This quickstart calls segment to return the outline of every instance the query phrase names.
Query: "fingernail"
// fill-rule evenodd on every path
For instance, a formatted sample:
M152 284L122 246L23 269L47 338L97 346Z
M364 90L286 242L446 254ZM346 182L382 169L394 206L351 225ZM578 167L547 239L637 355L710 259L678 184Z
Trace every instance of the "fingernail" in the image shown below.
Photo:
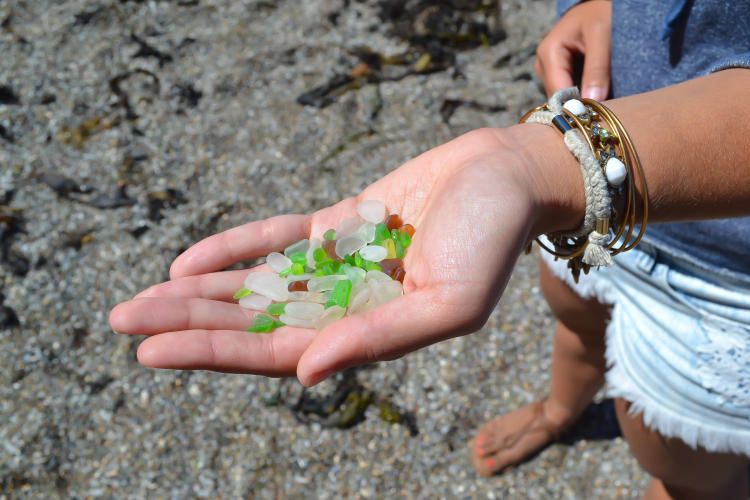
M306 385L308 388L316 385L325 380L335 373L333 370L324 370L313 375L308 379L308 383Z
M598 101L603 101L606 97L605 89L601 87L591 87L583 91L583 97Z
M494 465L495 465L493 460L489 459L490 460L486 460L488 461L486 462L489 467L494 467Z

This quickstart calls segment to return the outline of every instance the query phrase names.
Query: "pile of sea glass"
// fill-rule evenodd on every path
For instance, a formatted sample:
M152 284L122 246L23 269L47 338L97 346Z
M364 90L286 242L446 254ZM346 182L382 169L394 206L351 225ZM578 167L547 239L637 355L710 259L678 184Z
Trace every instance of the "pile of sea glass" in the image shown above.
M267 263L273 272L254 272L248 276L243 287L234 296L242 307L266 312L255 316L250 332L269 332L284 325L321 329L347 315L362 314L403 295L403 281L406 274L403 261L415 231L414 227L404 223L398 215L387 215L385 206L381 201L367 200L356 206L359 216L344 220L336 230L331 229L325 232L322 242L319 238L301 240L285 249L283 254L274 252L267 256Z

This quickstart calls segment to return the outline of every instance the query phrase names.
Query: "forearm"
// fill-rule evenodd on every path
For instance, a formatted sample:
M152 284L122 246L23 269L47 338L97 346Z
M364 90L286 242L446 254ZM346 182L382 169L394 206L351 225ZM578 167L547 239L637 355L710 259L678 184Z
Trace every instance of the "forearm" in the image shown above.
M746 69L732 69L651 92L609 101L605 103L621 121L628 132L641 159L650 199L649 222L675 222L750 216L750 72ZM533 230L540 232L575 228L580 224L585 206L585 201L579 166L554 129L537 124L524 124L514 128L513 132L528 150L529 159L528 168L535 184L540 223Z

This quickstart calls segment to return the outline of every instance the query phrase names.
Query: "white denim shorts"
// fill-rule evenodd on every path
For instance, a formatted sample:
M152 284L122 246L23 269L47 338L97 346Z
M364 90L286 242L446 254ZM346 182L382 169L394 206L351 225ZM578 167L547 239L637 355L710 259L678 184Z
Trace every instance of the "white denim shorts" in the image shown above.
M694 448L700 446L711 452L729 452L750 456L750 284L717 275L692 263L679 260L647 243L640 243L636 249L616 256L614 266L581 274L579 284L575 284L564 260L558 260L542 250L542 256L554 275L562 279L584 298L596 298L601 302L613 305L611 319L606 331L607 379L610 397L619 397L631 402L631 414L643 413L644 424L666 437L677 438Z

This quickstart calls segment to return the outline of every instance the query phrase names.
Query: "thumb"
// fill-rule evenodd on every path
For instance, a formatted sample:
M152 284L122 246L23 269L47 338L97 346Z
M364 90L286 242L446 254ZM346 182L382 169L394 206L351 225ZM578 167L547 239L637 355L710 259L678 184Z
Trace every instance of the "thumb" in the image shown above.
M586 51L582 79L582 97L600 101L605 100L609 92L610 82L610 48L609 33L604 33L600 32L594 28L596 31L590 39L586 41Z

